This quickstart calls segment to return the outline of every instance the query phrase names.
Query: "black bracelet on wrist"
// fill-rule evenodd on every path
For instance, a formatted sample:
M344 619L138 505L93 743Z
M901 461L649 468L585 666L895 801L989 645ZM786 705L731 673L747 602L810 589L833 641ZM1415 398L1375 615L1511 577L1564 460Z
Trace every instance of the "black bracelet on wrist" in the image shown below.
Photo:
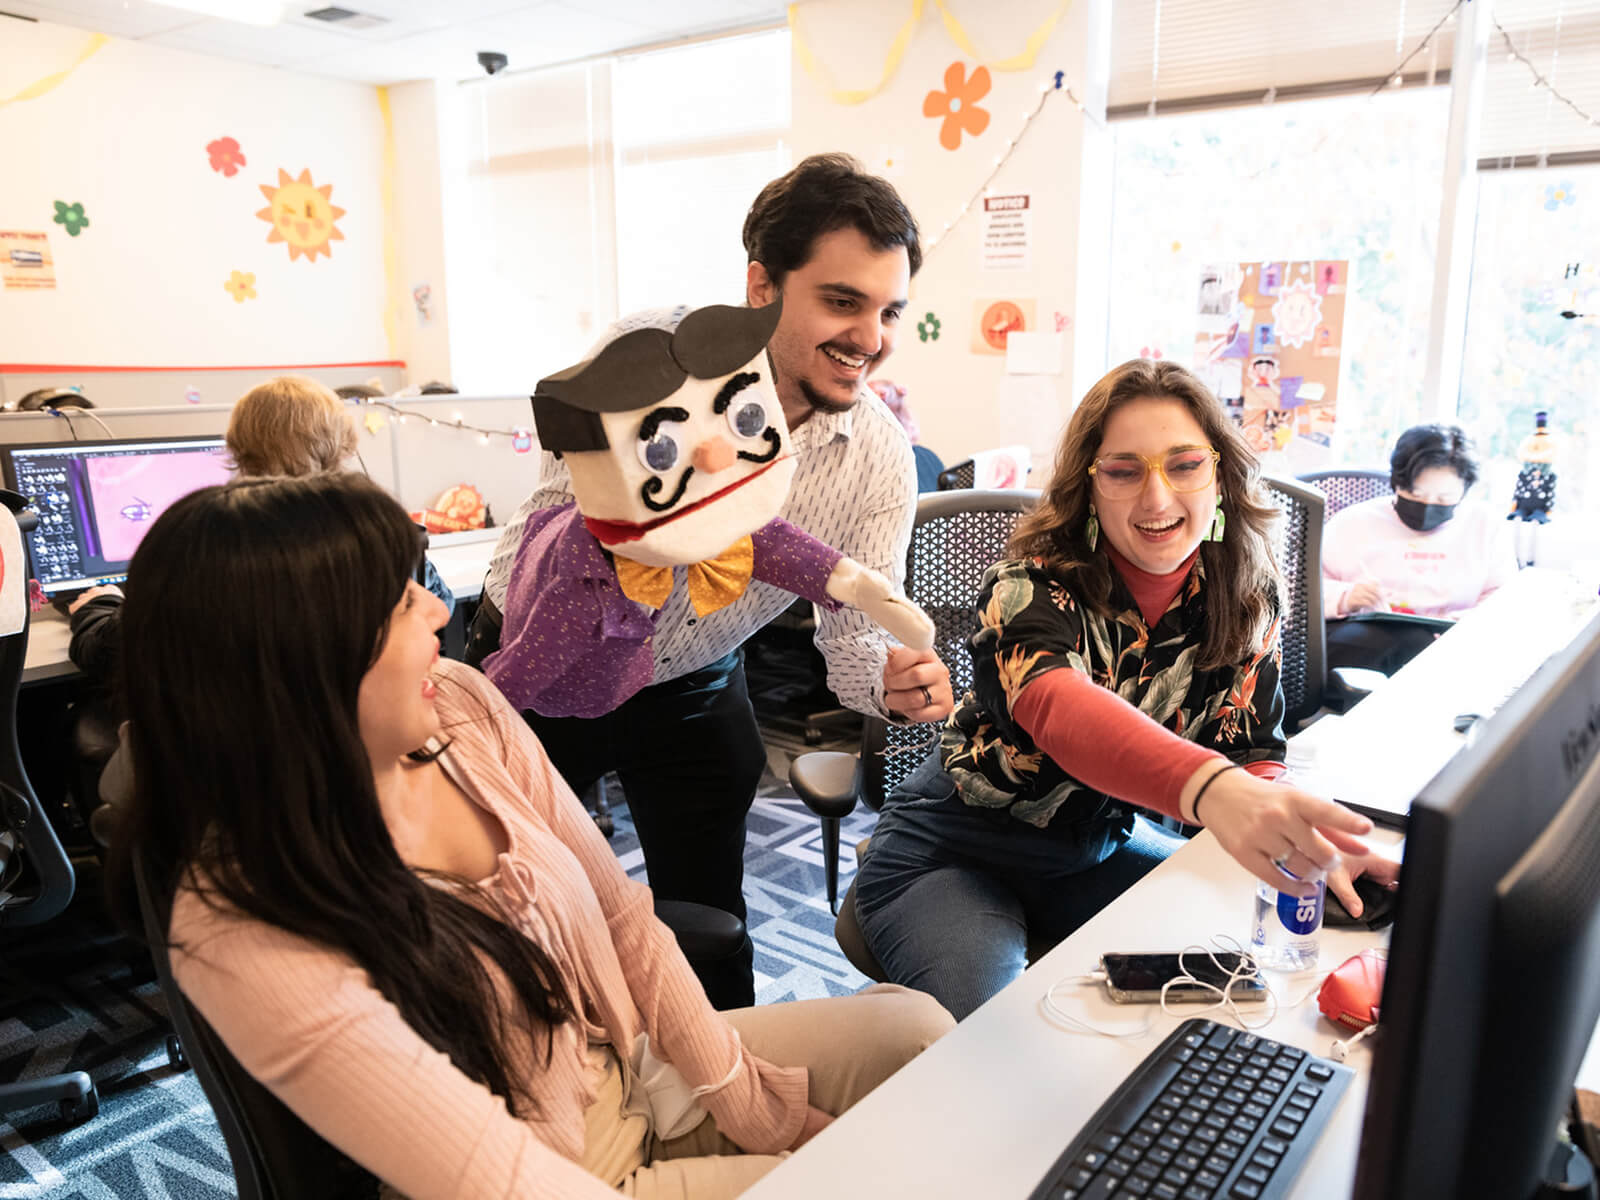
M1230 763L1212 774L1201 786L1197 792L1191 805L1192 824L1200 825L1199 806L1200 802L1207 790L1217 778L1228 770L1240 768L1240 764Z

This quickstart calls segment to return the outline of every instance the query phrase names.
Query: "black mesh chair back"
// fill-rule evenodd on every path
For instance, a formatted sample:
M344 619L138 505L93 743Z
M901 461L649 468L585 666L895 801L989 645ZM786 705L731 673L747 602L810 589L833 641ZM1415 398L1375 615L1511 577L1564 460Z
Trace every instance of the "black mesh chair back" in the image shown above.
M975 606L984 571L1002 558L1017 520L1038 498L1037 490L933 492L920 498L907 560L905 593L929 615L936 627L934 650L949 669L953 693L958 702L972 684L972 665L966 642L979 626ZM938 738L941 724L892 725L880 720L868 720L864 729L862 761L862 800L877 810L885 798L920 762Z
M379 1195L379 1181L319 1136L242 1067L203 1016L190 1005L172 976L166 943L170 915L157 909L141 853L134 852L134 870L143 924L162 991L185 1053L196 1073L217 1120L230 1154L239 1200L291 1200L314 1196L340 1200L371 1200Z
M1393 493L1389 472L1376 470L1342 469L1308 473L1297 477L1302 481L1314 485L1325 497L1325 519L1330 518L1345 507Z
M1325 634L1321 597L1321 544L1324 519L1322 493L1306 483L1269 477L1262 480L1268 499L1281 509L1285 518L1274 527L1274 556L1284 577L1287 602L1283 616L1281 681L1286 705L1286 731L1321 708L1325 681Z
M969 458L947 468L938 475L938 489L942 491L972 489L975 481L975 461Z

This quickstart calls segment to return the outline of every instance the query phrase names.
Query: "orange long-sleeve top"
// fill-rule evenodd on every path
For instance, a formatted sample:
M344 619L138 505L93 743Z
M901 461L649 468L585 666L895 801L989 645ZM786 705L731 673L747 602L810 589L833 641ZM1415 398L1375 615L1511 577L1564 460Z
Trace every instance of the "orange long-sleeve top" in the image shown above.
M511 1051L533 1106L518 1114L421 1038L353 961L328 948L241 914L213 909L193 889L179 891L172 916L173 970L181 989L216 1030L241 1064L324 1138L412 1200L500 1197L601 1198L617 1194L582 1168L584 1113L596 1094L587 1052L591 1043L608 1042L625 1063L637 1033L693 1087L715 1087L702 1101L722 1131L750 1153L776 1153L792 1145L807 1111L808 1073L767 1063L744 1050L736 1033L711 1006L668 929L655 918L649 889L631 880L519 715L478 672L444 659L436 667L437 705L450 743L439 761L469 796L503 822L511 842L494 875L482 883L517 927L549 952L581 1013L555 1030L550 1062L544 1062L543 1029L519 1033Z
M1026 685L1012 707L1012 716L1038 746L1063 769L1093 789L1169 816L1187 819L1179 810L1179 798L1185 782L1206 762L1227 763L1225 756L1171 732L1108 689L1099 686L1077 669L1044 672ZM1192 553L1176 570L1160 576L1135 566L1108 544L1107 557L1132 594L1146 624L1154 627L1179 593L1199 552ZM1283 763L1261 760L1244 767L1261 778L1276 779L1284 773Z

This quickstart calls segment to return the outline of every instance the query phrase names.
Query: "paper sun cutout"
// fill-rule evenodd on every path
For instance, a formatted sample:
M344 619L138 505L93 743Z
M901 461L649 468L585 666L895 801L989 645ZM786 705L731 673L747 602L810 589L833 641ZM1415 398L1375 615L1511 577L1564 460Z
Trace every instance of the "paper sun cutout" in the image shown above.
M301 255L314 262L319 252L331 258L330 240L343 240L343 235L333 223L347 211L330 203L332 185L315 186L307 168L296 179L280 168L278 186L258 185L270 204L255 214L273 226L266 241L287 243L291 262Z
M246 165L246 159L236 139L229 137L222 137L207 144L206 148L211 168L226 177L233 177L242 166Z
M1283 289L1273 306L1273 340L1285 347L1298 348L1312 340L1318 325L1322 322L1322 300L1308 280L1298 280Z
M53 221L64 226L69 236L77 237L81 230L90 224L81 203L69 204L59 200L54 202L55 215Z
M981 135L989 125L990 113L975 103L989 93L991 82L988 69L980 65L967 77L963 62L955 61L947 68L944 78L944 90L931 90L926 94L922 109L924 117L941 118L940 145L951 151L959 148L963 131L973 137Z

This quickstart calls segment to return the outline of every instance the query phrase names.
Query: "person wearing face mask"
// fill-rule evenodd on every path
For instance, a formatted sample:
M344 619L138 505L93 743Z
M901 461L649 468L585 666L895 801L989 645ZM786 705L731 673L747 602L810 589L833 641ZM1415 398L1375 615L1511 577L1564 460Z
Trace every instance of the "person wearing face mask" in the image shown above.
M1511 577L1517 567L1502 520L1485 508L1464 501L1479 472L1468 437L1456 426L1426 425L1409 428L1397 440L1390 460L1393 494L1344 508L1327 523L1323 546L1323 602L1327 623L1328 662L1332 666L1363 666L1392 673L1438 636L1434 629L1356 619L1364 615L1395 612L1450 619L1471 608Z

